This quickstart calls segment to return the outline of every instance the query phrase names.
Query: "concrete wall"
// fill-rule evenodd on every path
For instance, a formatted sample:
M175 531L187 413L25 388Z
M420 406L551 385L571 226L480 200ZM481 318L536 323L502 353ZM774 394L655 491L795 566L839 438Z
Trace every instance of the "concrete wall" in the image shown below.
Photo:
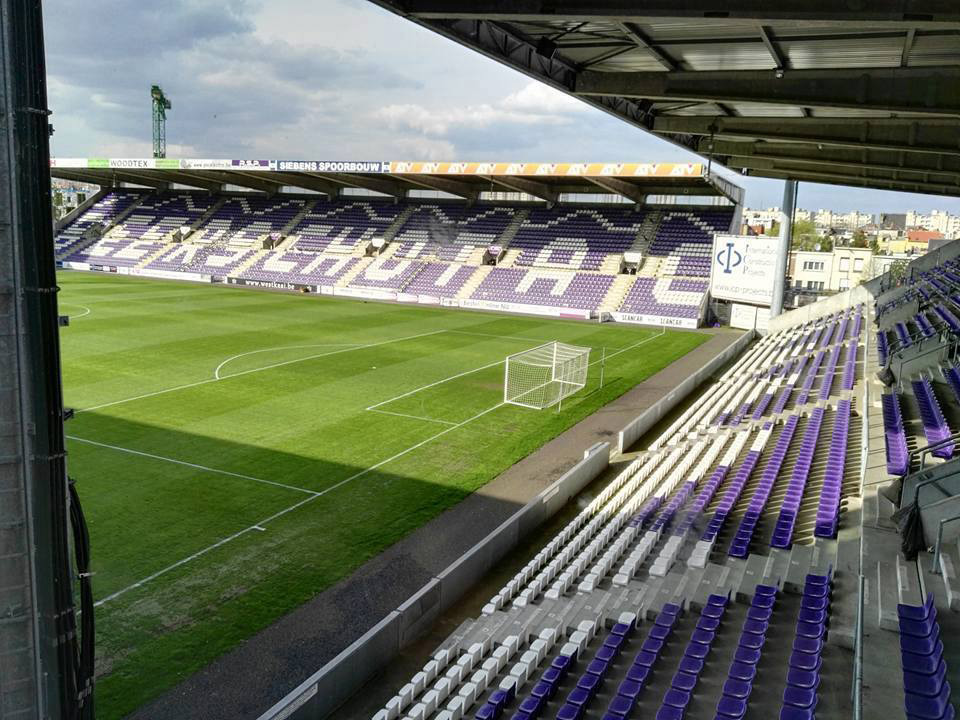
M55 221L54 228L54 235L58 234L61 230L97 202L111 190L111 188L102 188L60 219Z
M407 645L423 634L440 615L455 603L524 537L554 514L609 466L610 450L608 443L599 443L584 452L584 458L428 583L390 614L262 715L259 720L320 720L337 708Z
M782 314L770 320L769 327L769 332L774 333L808 321L813 320L846 308L854 304L862 302L873 304L873 295L864 284L846 291L841 292L813 303Z
M618 449L621 453L631 446L684 399L705 380L716 372L732 358L742 352L754 337L754 331L748 331L723 351L682 382L672 391L642 413L621 430L618 437Z

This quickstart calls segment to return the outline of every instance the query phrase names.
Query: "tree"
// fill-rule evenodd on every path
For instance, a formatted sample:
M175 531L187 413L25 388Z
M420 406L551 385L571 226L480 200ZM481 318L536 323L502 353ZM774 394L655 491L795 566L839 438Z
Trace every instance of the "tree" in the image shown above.
M862 229L858 229L854 231L852 240L851 245L853 247L864 248L868 247L868 244L866 235Z
M892 279L898 284L900 281L906 274L907 267L909 263L904 259L898 259L889 266L888 271Z

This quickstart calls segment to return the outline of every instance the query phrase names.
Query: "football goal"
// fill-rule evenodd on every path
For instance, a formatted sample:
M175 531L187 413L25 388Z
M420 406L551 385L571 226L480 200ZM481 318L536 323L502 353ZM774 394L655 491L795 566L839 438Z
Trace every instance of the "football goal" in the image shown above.
M590 348L570 345L554 341L537 347L507 356L505 365L504 402L536 409L544 409L559 403L565 398L583 388L586 382L589 363Z

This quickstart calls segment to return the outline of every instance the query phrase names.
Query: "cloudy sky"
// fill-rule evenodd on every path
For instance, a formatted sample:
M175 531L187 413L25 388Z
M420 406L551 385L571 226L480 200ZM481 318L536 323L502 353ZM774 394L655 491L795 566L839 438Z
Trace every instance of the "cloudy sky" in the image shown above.
M54 113L53 154L60 156L150 157L151 150L150 84L160 84L174 104L167 121L168 156L301 159L628 162L692 160L695 156L535 82L518 73L361 0L165 0L158 2L46 0L44 4L50 105ZM938 208L960 214L960 201L915 195L800 184L800 207L894 212ZM748 206L763 207L780 204L782 182L736 177L746 189Z

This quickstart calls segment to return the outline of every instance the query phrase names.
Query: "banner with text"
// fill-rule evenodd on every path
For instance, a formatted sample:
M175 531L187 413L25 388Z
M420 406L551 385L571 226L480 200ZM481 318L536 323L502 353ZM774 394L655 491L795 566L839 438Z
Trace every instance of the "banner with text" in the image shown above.
M711 269L711 293L712 298L769 306L772 301L778 251L781 246L781 238L766 236L750 236L716 235L714 239Z

